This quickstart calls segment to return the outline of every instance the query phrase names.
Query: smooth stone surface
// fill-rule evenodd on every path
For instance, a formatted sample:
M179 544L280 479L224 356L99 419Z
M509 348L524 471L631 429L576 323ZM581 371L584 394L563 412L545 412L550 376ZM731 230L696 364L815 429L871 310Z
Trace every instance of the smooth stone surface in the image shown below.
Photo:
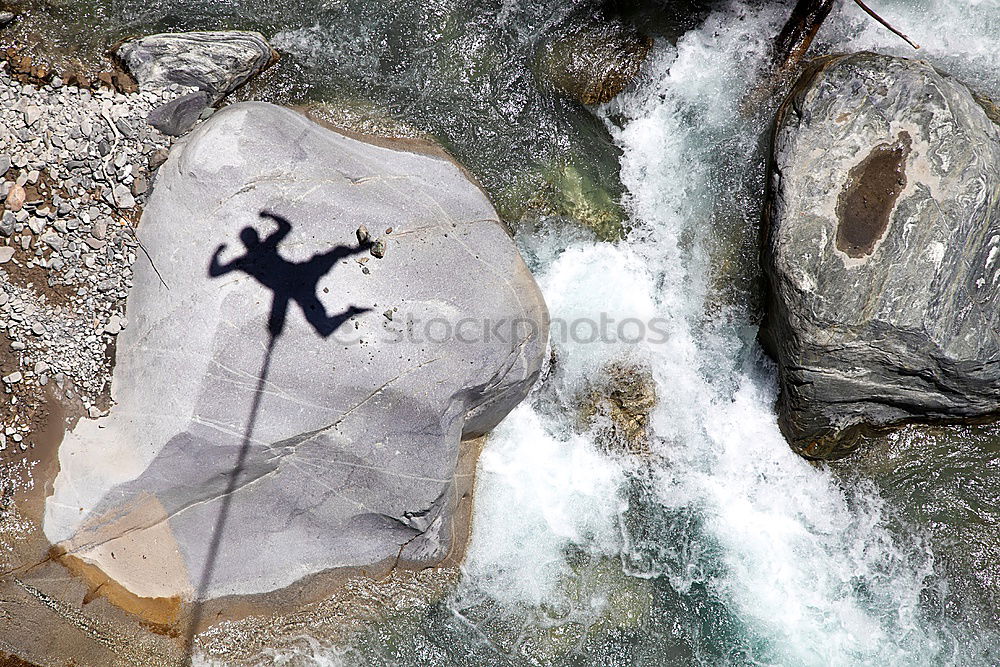
M181 96L152 110L146 120L152 127L169 136L178 137L190 131L198 120L201 114L209 105L209 95L203 91L198 91Z
M260 33L247 31L205 31L197 32L157 34L127 41L120 45L116 53L129 72L137 81L141 89L163 93L174 84L203 91L209 96L209 103L213 104L263 70L279 57Z
M806 73L780 111L776 126L764 257L769 286L769 312L761 335L780 365L779 422L795 448L809 457L831 458L848 453L868 426L885 427L913 420L955 420L996 416L1000 402L1000 127L988 116L997 112L958 81L921 62L867 54L825 58Z
M370 145L327 130L290 110L263 103L243 103L224 108L175 145L142 216L142 240L154 264L140 255L127 305L128 326L119 332L110 414L95 421L81 419L59 450L60 471L46 505L45 534L78 560L101 569L131 594L147 599L190 599L265 592L285 587L315 572L394 561L414 567L432 566L463 545L453 543L454 511L461 492L454 475L463 440L488 432L525 396L539 374L546 346L547 312L536 284L485 195L445 156ZM292 226L274 254L260 260L271 277L285 261L300 264L271 286L280 291L317 280L315 291L299 289L270 352L269 316L275 292L242 271L223 271L241 254L247 226L266 239L280 228L279 217ZM355 239L361 224L378 231L390 228L385 259L372 258ZM207 588L199 595L222 508L228 512ZM333 314L371 309L351 317L332 334L318 310L305 317L310 304ZM445 338L442 328L464 322L460 337ZM248 437L241 473L231 477ZM344 246L335 262L323 259L336 246ZM426 333L422 324L434 319L442 326ZM408 335L408 320L420 321Z

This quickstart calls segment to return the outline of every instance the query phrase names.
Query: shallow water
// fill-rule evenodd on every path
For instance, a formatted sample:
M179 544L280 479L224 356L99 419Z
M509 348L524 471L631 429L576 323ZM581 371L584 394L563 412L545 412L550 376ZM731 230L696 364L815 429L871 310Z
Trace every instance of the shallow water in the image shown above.
M582 26L600 25L588 4L556 1L514 2L499 0L431 0L424 2L349 0L325 1L300 0L221 2L190 0L59 0L25 0L22 4L29 19L18 25L39 27L40 36L16 25L12 35L27 44L37 44L57 63L82 62L95 70L109 46L128 37L164 31L240 28L261 31L283 55L278 64L235 96L291 104L329 103L331 122L377 133L432 137L449 149L477 175L507 219L514 223L537 210L581 216L605 238L617 235L624 215L617 203L622 190L617 176L619 153L601 122L575 101L557 92L540 73L543 47L557 36Z
M775 103L750 106L770 45L791 3L724 1L678 38L664 26L637 84L593 115L540 83L530 63L538 43L570 16L573 3L514 1L502 3L283 2L254 5L189 1L80 6L83 17L103 16L108 30L98 41L156 29L260 28L292 56L255 92L282 101L324 100L343 105L347 92L369 117L401 123L444 141L500 199L533 193L551 163L575 165L621 197L632 231L622 243L599 243L572 223L548 218L516 236L546 295L553 317L568 322L606 318L658 323L640 342L554 339L554 363L543 383L494 433L480 461L473 537L459 588L443 600L372 626L347 647L309 636L262 663L359 665L994 664L999 660L1000 450L996 427L909 428L868 445L862 454L833 466L814 466L792 454L775 426L775 371L755 341L759 316L757 241L767 134ZM922 46L919 55L991 96L1000 97L1000 1L881 0L878 10ZM649 368L660 400L651 417L652 455L643 460L607 450L595 429L582 431L575 413L579 395L609 364L623 360ZM913 57L910 48L845 1L831 16L816 43L816 53L871 50Z

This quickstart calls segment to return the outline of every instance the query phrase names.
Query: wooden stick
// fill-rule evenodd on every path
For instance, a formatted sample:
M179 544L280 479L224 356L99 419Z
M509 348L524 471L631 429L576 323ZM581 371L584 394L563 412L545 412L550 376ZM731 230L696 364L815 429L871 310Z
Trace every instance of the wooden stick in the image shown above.
M914 42L903 33L891 25L870 8L861 0L854 0L857 5L864 11L886 28L904 40L915 49L919 49L921 47Z
M798 0L788 20L774 43L774 60L777 71L783 72L793 70L805 54L823 22L827 17L835 4L836 0Z

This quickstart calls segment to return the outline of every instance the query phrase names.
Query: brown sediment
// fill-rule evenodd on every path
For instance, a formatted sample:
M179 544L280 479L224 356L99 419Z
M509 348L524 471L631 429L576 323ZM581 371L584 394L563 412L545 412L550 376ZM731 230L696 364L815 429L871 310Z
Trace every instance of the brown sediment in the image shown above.
M116 67L104 68L88 67L81 63L53 63L43 56L30 54L32 50L20 44L6 46L0 50L0 59L7 61L12 75L18 82L39 85L46 85L57 75L67 84L94 90L103 87L115 90L121 93L133 93L139 90L135 81L126 71Z
M182 604L179 596L147 598L136 595L109 577L98 567L75 556L64 553L60 547L53 547L53 556L73 574L86 582L89 590L82 600L83 606L91 603L98 597L103 597L119 608L141 618L147 627L160 634L171 636L178 636L174 625L180 616Z
M911 136L903 130L895 143L876 146L866 158L851 170L838 201L837 214L839 221L836 238L837 248L852 258L858 259L871 254L888 227L891 215L899 196L906 186L905 164L911 148Z
M77 289L66 285L50 286L48 282L48 272L40 266L34 265L30 267L15 260L19 259L16 255L14 259L0 267L6 273L10 283L19 287L29 289L39 295L44 297L46 302L52 305L65 306L69 304L72 293ZM34 247L34 235L26 228L21 234L30 238L32 247Z
M120 608L139 617L150 624L169 628L179 619L182 608L181 595L189 596L193 592L185 564L169 524L169 516L160 502L150 493L140 497L125 510L116 511L113 517L104 516L89 520L77 530L72 538L53 547L53 555L74 574L84 579L90 588L82 603L87 604L97 597L103 597Z
M32 663L24 660L16 656L7 654L0 653L0 667L40 667L36 663Z
M18 262L20 255L15 255L15 259L1 266L0 268L7 273L11 283L20 287L33 289L38 295L43 296L48 303L54 305L68 305L72 296L76 290L75 286L61 285L49 286L49 273L40 266L28 267ZM26 202L32 202L38 207L55 207L52 203L53 196L57 194L65 200L69 200L75 197L64 188L59 188L46 169L41 169L36 183L24 185ZM20 233L31 240L29 246L32 250L35 246L35 235L27 227ZM9 180L13 180L29 170L12 168ZM34 254L29 254L32 259Z

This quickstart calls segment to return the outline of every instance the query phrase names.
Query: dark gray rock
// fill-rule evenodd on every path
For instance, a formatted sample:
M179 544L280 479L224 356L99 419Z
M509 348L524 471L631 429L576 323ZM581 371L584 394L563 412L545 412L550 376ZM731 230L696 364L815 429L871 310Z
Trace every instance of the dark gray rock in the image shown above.
M1000 137L994 108L958 81L934 70L928 63L867 54L827 58L815 64L780 110L775 130L764 256L770 291L768 313L761 337L778 360L780 376L779 420L793 447L808 456L830 458L848 453L868 427L886 427L913 420L955 420L994 416L1000 411Z
M120 45L115 53L142 89L163 92L175 84L204 91L213 104L263 70L279 57L260 33L245 31L218 31L157 34L127 41Z
M202 111L207 108L210 102L208 94L200 90L179 97L164 104L152 110L148 116L147 122L162 133L170 136L179 137L191 130L199 118Z
M98 568L132 593L144 598L196 598L207 567L215 567L202 599L273 591L318 572L396 562L429 567L462 550L455 514L460 498L470 493L469 476L455 469L469 439L489 431L526 395L539 373L546 347L547 313L540 292L488 199L447 156L372 145L332 132L289 110L260 102L227 106L175 145L143 212L141 237L150 259L140 254L127 304L128 324L118 335L111 413L97 420L81 420L59 449L60 469L46 512L45 533L71 555ZM375 260L357 240L359 226L385 232L386 258ZM279 327L270 315L275 296L302 284L285 317ZM250 248L263 247L260 263L231 264ZM339 328L331 329L328 316L345 314ZM217 533L218 516L228 511L224 532ZM222 537L213 557L213 538Z

